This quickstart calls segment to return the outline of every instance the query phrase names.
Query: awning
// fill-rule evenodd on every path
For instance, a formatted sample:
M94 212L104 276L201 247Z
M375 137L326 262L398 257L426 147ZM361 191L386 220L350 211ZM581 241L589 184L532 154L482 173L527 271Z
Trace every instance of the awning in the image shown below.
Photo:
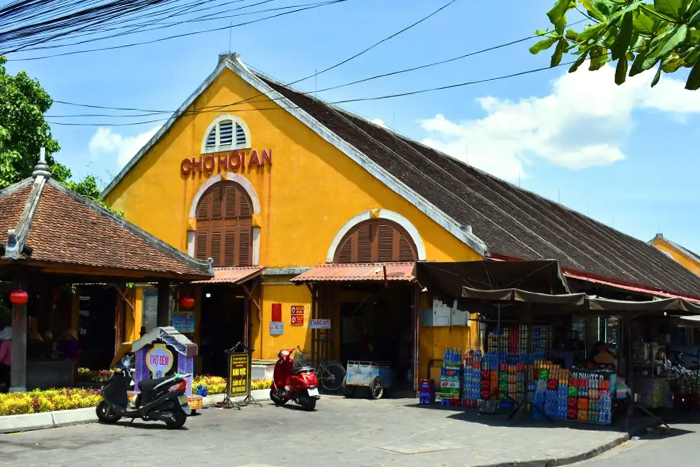
M496 301L508 301L525 302L554 305L568 305L579 306L584 305L586 297L584 293L563 294L553 295L528 291L520 289L503 289L491 290L475 289L467 287L462 287L462 298Z
M671 298L647 301L638 302L597 298L588 298L588 308L592 311L628 311L651 312L662 312L674 315L700 315L700 306L680 298Z
M526 291L550 294L569 294L570 290L566 281L562 275L558 262L553 260L535 261L501 261L483 260L466 262L419 262L416 266L416 278L421 285L427 288L429 292L451 297L463 297L463 287L475 290L487 290L518 289Z
M214 268L214 277L208 280L194 281L193 284L222 284L237 285L258 276L262 273L263 267L257 266L252 267L232 267Z
M411 262L403 263L375 263L353 264L324 264L313 268L291 279L292 283L335 282L410 282L415 279L414 274L415 263Z
M655 295L660 297L673 298L683 298L689 301L700 303L700 301L692 298L658 290L639 286L627 285L590 277L573 272L565 271L564 276L568 278L584 281L626 291L642 293L649 295Z

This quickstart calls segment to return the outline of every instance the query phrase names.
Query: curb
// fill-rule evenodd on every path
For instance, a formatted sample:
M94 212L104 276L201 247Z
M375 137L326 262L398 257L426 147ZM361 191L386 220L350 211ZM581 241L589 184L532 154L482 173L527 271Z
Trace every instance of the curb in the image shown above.
M98 421L94 407L87 408L29 414L0 416L0 433L9 433L38 430L80 424L93 423ZM222 402L225 396L224 394L217 394L205 397L203 403L204 407L210 407L215 406L218 402ZM269 400L269 390L256 390L251 392L251 396L257 401L264 401ZM236 397L232 399L236 402L242 402L245 397Z
M630 434L624 434L612 441L583 453L577 454L570 456L559 458L553 458L525 461L521 462L517 461L512 461L474 466L472 467L551 467L567 465L576 463L591 459L619 446L630 439Z

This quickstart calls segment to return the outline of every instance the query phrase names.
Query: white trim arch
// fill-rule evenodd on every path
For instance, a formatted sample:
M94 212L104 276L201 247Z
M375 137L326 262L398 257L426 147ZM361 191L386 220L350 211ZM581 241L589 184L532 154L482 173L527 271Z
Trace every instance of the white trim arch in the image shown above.
M425 246L416 227L406 218L400 214L388 210L380 209L378 217L372 217L373 210L369 210L361 213L348 220L339 230L336 234L328 250L326 261L328 263L333 263L337 249L345 236L352 228L364 221L375 219L384 219L394 222L402 227L410 236L416 248L417 259L424 262L427 258Z
M232 145L223 150L234 150L250 148L252 144L250 131L244 121L238 116L231 114L225 114L227 115L222 115L214 119L207 128L202 139L201 146L201 154L207 154L221 152L218 142L218 131L217 134L217 144L214 150L208 150L206 147L207 140L211 130L217 127L219 123L225 120L230 120L234 123ZM239 145L235 144L236 136L235 125L237 124L242 128L246 138L246 145Z
M238 183L245 191L251 200L252 204L253 216L260 215L260 202L257 194L251 183L244 177L236 173L228 172L225 178L220 174L215 175L202 184L193 198L189 212L189 219L195 218L197 206L202 197L207 190L216 183L228 181ZM259 265L260 251L260 227L253 226L252 231L252 253L251 264L255 266ZM195 253L195 230L188 230L188 254L194 258Z

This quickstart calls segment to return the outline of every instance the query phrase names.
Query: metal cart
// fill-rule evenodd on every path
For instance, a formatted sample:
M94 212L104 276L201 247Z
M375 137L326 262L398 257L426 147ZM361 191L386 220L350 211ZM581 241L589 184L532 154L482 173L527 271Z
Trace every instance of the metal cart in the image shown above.
M371 399L378 399L382 398L387 390L392 387L395 377L394 372L388 363L383 362L361 361L348 361L345 388L345 395L349 396L353 395L358 387L364 387L369 389Z

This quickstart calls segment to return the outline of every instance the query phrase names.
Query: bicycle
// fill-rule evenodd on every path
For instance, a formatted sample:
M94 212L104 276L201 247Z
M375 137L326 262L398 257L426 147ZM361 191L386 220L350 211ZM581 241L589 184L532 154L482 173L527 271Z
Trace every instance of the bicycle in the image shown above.
M336 392L342 389L345 383L346 374L346 370L340 363L336 362L323 361L319 363L317 370L317 378L325 390L332 393Z

